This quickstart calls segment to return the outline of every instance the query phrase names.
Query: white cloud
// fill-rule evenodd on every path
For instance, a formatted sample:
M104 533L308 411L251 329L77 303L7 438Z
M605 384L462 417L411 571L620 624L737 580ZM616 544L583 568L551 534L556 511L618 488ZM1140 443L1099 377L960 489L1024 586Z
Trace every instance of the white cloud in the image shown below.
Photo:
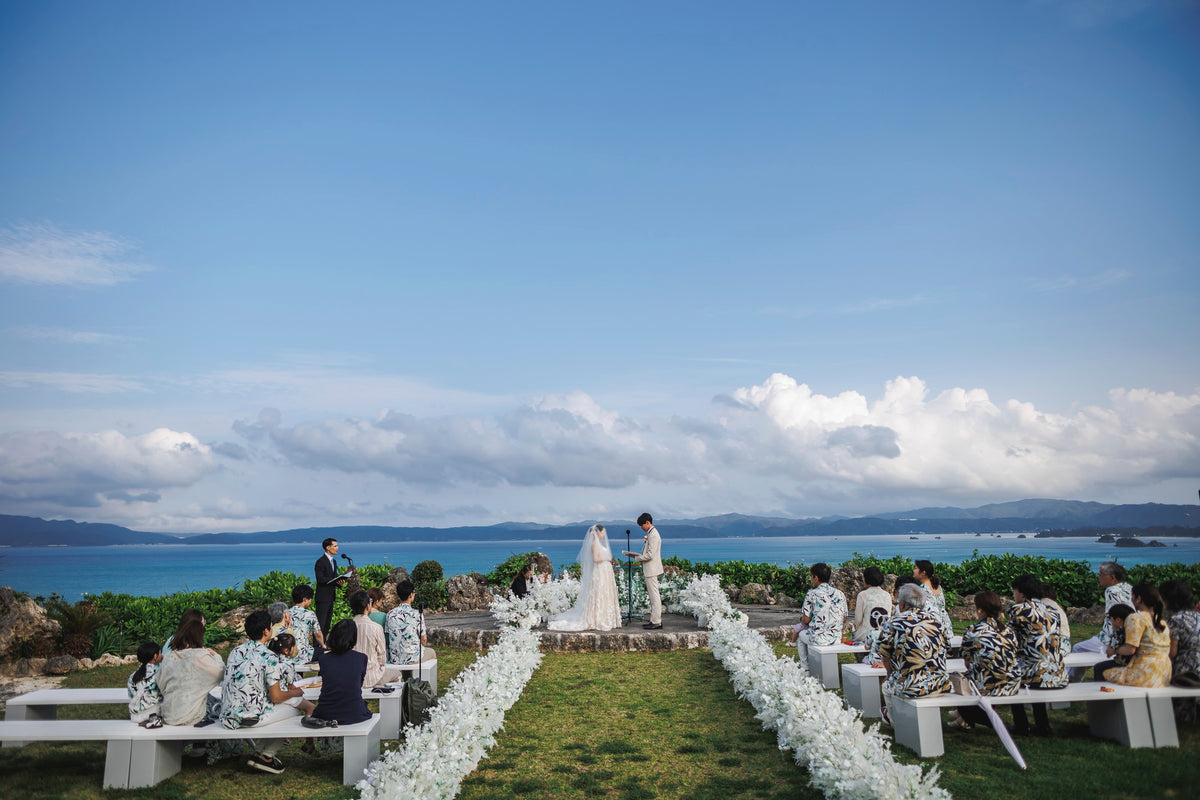
M75 393L99 393L146 392L150 390L141 382L128 376L77 373L60 373L0 371L0 385L12 388L31 388L39 386Z
M66 507L95 507L105 500L121 503L158 501L157 489L191 486L217 469L211 450L190 434L161 428L138 436L128 437L116 431L93 433L20 432L0 434L0 498L9 503L54 502Z
M1104 272L1084 275L1062 275L1058 277L1034 283L1034 288L1043 292L1056 292L1070 290L1089 291L1097 291L1130 279L1133 275L1127 270L1111 269Z
M153 268L148 265L128 260L128 253L135 248L131 242L104 232L64 231L50 224L24 224L0 230L0 279L18 283L70 286L106 286L128 280Z
M73 344L96 345L114 344L131 341L131 337L115 334L57 328L31 327L16 328L17 335L24 339L34 341L45 341L63 344Z

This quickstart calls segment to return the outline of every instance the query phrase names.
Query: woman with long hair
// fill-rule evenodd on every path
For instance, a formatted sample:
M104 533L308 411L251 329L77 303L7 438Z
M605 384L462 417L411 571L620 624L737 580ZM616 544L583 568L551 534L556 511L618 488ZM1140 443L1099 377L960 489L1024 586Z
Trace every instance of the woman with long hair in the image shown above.
M1139 583L1133 587L1131 593L1136 613L1130 615L1125 621L1125 641L1116 650L1117 654L1131 657L1127 666L1114 667L1104 671L1104 680L1114 683L1151 688L1167 687L1171 681L1170 632L1165 617L1164 602L1157 588L1148 583Z
M926 597L926 611L935 615L944 627L948 637L953 635L953 627L947 612L944 593L940 586L940 582L935 573L933 563L928 560L916 560L914 564L912 575L917 579Z
M205 628L201 617L192 617L184 620L172 636L173 648L163 658L158 681L163 697L161 714L167 725L194 725L205 717L209 691L220 684L224 673L224 663L215 650L204 646Z
M569 631L598 630L606 631L621 627L621 618L611 551L603 525L593 525L588 531L578 556L581 571L580 590L575 606L549 619L548 630Z

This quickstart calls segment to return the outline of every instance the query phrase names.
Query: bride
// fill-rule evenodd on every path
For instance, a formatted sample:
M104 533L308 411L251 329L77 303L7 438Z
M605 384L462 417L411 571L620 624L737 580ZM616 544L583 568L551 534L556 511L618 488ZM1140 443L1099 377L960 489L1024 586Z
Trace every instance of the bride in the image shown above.
M574 606L566 611L551 618L547 626L549 630L566 631L598 630L605 631L621 627L622 623L620 614L611 553L604 526L595 524L588 531L578 556L578 561L581 567L580 592Z

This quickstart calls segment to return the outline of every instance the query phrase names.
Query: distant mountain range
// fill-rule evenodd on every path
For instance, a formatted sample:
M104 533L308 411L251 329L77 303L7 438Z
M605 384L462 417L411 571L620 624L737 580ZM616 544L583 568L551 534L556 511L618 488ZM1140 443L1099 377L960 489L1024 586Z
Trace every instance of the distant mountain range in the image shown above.
M983 533L1021 531L1179 527L1193 530L1200 536L1200 506L1155 504L1121 505L1046 499L1031 499L966 509L949 507L927 508L852 518L835 516L818 519L795 519L728 514L691 520L656 520L656 524L676 538L693 538L930 533ZM272 542L318 542L326 537L357 541L469 541L574 539L589 521L560 526L523 522L509 522L488 526L438 528L426 527L345 526L245 533L224 533L185 535L135 531L115 525L0 515L0 546L88 546L154 544L226 544ZM634 526L630 520L601 521L615 533Z

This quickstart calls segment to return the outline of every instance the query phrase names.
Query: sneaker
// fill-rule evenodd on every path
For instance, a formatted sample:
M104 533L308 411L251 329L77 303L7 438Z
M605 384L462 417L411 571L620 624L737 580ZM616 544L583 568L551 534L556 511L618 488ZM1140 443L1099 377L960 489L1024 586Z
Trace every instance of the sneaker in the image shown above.
M260 753L253 753L247 763L247 765L258 770L275 774L280 774L284 771L284 767L282 763L278 758L266 756Z

